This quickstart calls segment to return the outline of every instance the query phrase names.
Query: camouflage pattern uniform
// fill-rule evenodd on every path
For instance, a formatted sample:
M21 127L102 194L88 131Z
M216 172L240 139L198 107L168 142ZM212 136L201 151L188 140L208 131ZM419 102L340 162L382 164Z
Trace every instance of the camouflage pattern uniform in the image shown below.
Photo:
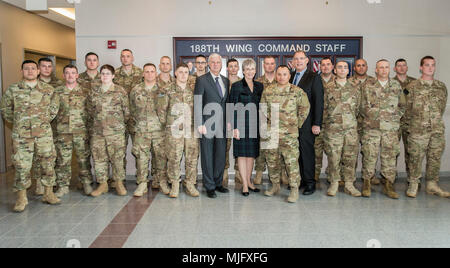
M31 171L33 160L36 157L38 166L42 169L41 183L46 187L50 187L54 186L56 177L54 169L56 154L53 139L52 129L50 123L55 118L59 108L59 101L53 87L45 83L39 81L35 87L31 88L25 84L25 80L10 86L5 93L0 104L0 109L5 120L13 125L12 133L13 161L15 169L15 175L14 192L28 189L31 185Z
M445 148L445 127L443 117L447 102L448 92L445 84L435 79L431 85L421 79L411 82L407 87L407 116L409 123L408 150L409 154L409 163L410 173L408 178L408 182L419 183L422 176L422 163L425 156L427 161L426 170L426 178L427 182L438 182L441 162L441 158Z
M357 116L359 112L361 99L361 92L359 87L353 82L347 81L345 85L341 86L337 81L331 81L326 85L324 97L324 119L323 138L325 151L328 159L328 176L330 182L339 182L341 179L346 182L353 182L356 180L354 167L357 157L358 149Z
M101 85L101 80L99 71L97 74L94 78L91 78L87 72L87 71L80 74L78 80L77 79L78 84L80 84L82 88L86 88L90 90L92 90L93 87Z
M409 173L409 169L408 165L409 161L409 154L407 149L408 147L408 142L407 144L408 136L408 119L406 118L407 114L406 113L402 116L401 121L400 129L398 135L399 142L401 138L403 140L405 157L405 163L407 176ZM412 81L416 80L415 78L408 76L407 77L405 81L400 81L397 76L393 79L399 82L403 90L406 100L408 96L407 92L408 93L409 93L406 88ZM399 154L396 158L398 159Z
M299 87L289 84L283 88L279 88L277 83L264 89L260 103L267 104L267 113L263 110L265 116L267 121L267 125L269 133L278 132L279 140L274 142L278 143L277 149L264 149L270 178L272 184L280 185L281 169L280 163L283 162L286 166L289 179L289 186L293 189L298 189L301 179L299 169L299 144L298 137L299 133L298 129L301 128L309 113L310 107L309 101L305 92ZM271 104L279 104L279 126L271 126Z
M79 175L80 181L84 184L91 184L93 181L91 171L89 137L87 127L88 116L86 108L86 102L89 91L89 88L83 88L78 85L71 90L64 86L57 87L54 93L58 95L60 103L60 108L54 121L56 128L55 144L57 155L56 167L57 183L59 187L69 186L72 175L71 167L73 151L75 152L78 161L79 169Z
M394 80L390 79L384 88L377 79L368 79L362 86L362 100L360 112L363 131L362 137L363 169L362 171L364 180L371 180L375 175L376 163L380 152L381 164L381 176L393 185L396 175L396 157L399 151L398 133L400 126L400 119L403 115L405 110L405 98L400 83Z
M87 107L89 118L89 124L88 129L90 133L91 141L91 148L94 164L96 179L98 183L108 182L109 161L111 162L114 181L123 181L126 175L123 163L126 152L125 134L126 126L130 117L129 105L129 101L126 90L119 86L114 84L105 92L101 85L93 88L88 96Z
M137 178L137 184L148 183L148 175L149 171L148 166L151 154L151 150L155 151L156 155L156 159L152 159L152 168L157 171L153 174L153 180L159 182L161 177L165 179L167 170L166 167L166 160L164 144L164 135L165 117L161 110L167 106L168 98L164 91L156 85L152 89L147 88L144 81L131 90L130 97L130 101L131 123L136 131L132 152L136 156ZM153 163L155 163L156 167L153 167Z

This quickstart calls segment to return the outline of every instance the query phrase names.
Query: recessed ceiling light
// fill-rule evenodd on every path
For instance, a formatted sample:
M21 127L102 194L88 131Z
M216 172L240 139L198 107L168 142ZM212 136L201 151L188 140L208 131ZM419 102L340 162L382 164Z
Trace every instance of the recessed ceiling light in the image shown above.
M75 20L75 9L71 8L48 8L51 10L59 14L69 18L73 20Z

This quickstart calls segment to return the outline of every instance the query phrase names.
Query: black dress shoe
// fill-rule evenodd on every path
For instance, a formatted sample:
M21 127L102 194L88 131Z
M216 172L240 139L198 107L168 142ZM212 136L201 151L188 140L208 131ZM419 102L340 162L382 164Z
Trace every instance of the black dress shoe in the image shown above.
M249 196L249 192L242 192L242 195L246 197Z
M217 186L215 190L221 193L227 193L230 191L222 186Z
M303 192L303 195L311 195L315 192L316 188L315 185L306 185L306 186Z
M216 198L217 196L214 190L207 190L207 196L210 198Z
M252 189L253 188L248 187L249 190L256 193L260 192L260 189L256 188Z

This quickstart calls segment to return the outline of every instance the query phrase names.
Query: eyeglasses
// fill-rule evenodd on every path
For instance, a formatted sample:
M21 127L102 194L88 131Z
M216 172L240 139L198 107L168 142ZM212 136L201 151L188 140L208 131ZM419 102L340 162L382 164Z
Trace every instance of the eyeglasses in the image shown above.
M195 62L195 64L205 65L208 63L206 62Z

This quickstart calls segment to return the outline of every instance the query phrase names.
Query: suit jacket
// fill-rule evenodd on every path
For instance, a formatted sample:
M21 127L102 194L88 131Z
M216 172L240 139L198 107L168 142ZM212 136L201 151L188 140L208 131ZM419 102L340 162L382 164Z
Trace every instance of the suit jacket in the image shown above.
M209 115L204 115L203 112L204 107L209 104L219 104L222 109L223 113L223 117L221 122L219 122L219 127L222 126L224 138L226 133L226 105L229 93L230 82L229 79L221 75L220 76L222 79L225 86L224 90L225 94L222 98L219 93L214 80L210 72L209 72L204 75L197 77L195 87L194 94L195 96L194 100L195 126L197 129L200 125L204 125L206 121L215 115L214 111ZM216 131L218 130L216 127Z
M297 86L303 89L307 95L311 105L310 112L308 116L301 129L304 131L311 131L312 125L321 127L322 125L323 114L324 100L324 93L323 84L320 75L317 74L310 70L307 70L300 81ZM295 70L291 75L290 83L294 83L293 82L295 75Z

